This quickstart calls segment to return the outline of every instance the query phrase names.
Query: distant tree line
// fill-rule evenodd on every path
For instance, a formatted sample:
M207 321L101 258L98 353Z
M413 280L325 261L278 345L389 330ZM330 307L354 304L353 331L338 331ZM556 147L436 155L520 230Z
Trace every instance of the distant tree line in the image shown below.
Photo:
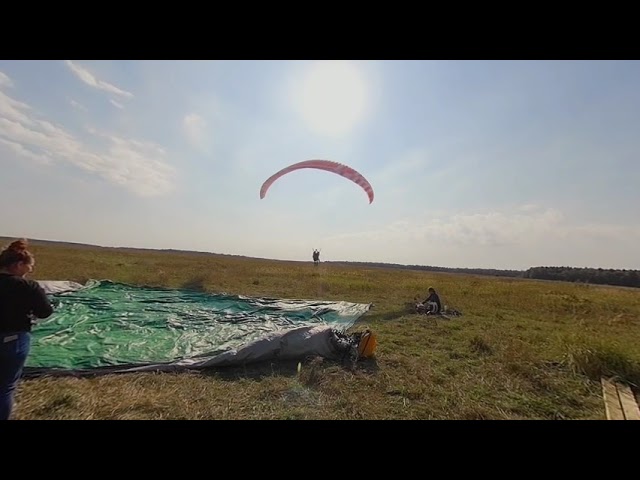
M640 271L636 270L591 268L561 267L533 267L524 272L523 278L554 280L595 284L602 284L632 287L640 287Z
M640 270L569 267L533 267L526 270L509 270L474 268L453 268L445 267L367 262L328 262L339 264L372 267L405 269L452 273L458 273L519 278L539 279L583 283L633 287L640 288Z

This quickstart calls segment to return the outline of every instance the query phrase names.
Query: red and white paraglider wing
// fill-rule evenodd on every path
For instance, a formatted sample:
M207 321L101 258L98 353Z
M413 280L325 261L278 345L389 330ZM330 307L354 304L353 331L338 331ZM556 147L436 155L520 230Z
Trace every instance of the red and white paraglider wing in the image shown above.
M309 160L296 163L282 169L267 179L263 184L260 190L260 199L264 198L268 190L275 181L281 177L293 171L306 168L310 168L323 170L340 175L350 180L360 186L366 193L369 199L369 203L373 203L374 195L373 188L364 176L351 167L333 161L325 160Z

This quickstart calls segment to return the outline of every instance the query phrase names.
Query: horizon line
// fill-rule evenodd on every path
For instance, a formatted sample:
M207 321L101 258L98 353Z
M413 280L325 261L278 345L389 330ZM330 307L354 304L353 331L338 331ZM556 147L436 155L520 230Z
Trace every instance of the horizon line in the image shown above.
M9 241L24 238L29 242L37 242L74 245L78 246L98 248L128 250L139 250L161 252L178 252L236 257L260 260L305 263L311 263L311 260L280 259L265 257L259 257L239 254L219 253L219 252L196 250L186 250L174 248L162 248L119 246L111 246L69 241L34 238L19 236L7 236L1 235L0 239ZM375 261L339 260L328 260L321 263L335 263L384 265L406 267L412 267L455 270L493 271L502 272L526 272L531 269L536 268L563 268L586 269L620 271L640 271L632 269L592 267L580 266L558 265L545 265L531 266L525 269L485 267L451 267L435 265L411 264L391 262Z

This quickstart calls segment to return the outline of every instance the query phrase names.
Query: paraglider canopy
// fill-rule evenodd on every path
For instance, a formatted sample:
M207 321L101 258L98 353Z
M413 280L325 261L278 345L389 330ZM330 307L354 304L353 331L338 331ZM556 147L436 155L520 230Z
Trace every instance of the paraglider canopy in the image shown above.
M323 170L340 175L350 180L360 186L365 192L369 199L369 203L373 203L374 195L373 188L364 176L354 169L346 165L334 161L324 160L307 160L290 165L277 172L266 180L263 184L260 190L260 199L264 198L268 190L275 181L281 177L293 171L300 169L309 168Z

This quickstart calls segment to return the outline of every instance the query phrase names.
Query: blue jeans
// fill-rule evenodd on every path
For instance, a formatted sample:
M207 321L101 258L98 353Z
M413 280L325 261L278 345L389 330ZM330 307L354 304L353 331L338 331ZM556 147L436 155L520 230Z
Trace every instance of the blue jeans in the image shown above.
M14 392L21 376L28 355L30 350L31 340L30 332L0 333L0 420L9 420L12 411L13 405Z

